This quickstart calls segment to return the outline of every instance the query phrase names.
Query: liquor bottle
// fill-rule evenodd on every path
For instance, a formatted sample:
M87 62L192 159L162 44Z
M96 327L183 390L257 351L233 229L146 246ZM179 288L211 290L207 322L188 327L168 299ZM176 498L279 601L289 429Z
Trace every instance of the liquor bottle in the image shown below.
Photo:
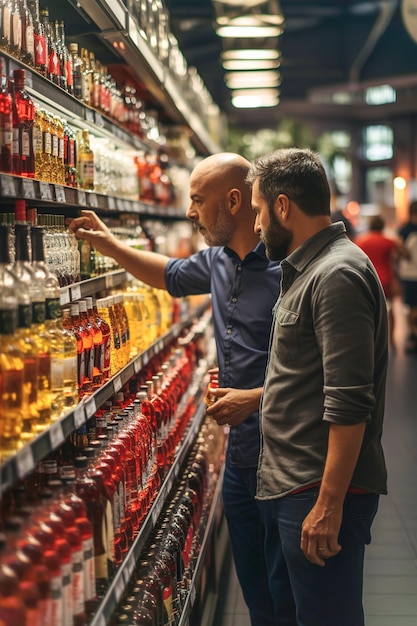
M94 545L94 555L96 579L96 585L98 596L102 595L108 585L110 573L109 570L109 553L113 548L112 544L109 548L109 543L113 542L113 523L110 497L106 490L103 478L103 473L98 470L89 470L88 464L88 460L86 456L77 456L74 460L74 465L76 474L75 489L80 498L85 502L87 509L87 515L93 527Z
M55 20L54 23L53 33L60 66L59 85L64 90L72 92L72 72L70 56L65 44L65 39L64 22L62 21ZM68 77L70 77L70 86L68 83Z
M83 323L80 317L80 303L71 303L70 309L71 313L71 323L72 327L80 336L82 340L82 353L78 350L78 360L79 382L82 378L82 385L81 396L92 392L93 386L92 380L90 376L92 372L92 366L94 357L93 344L93 339L88 329L84 327Z
M10 30L11 38L9 46L9 53L16 58L20 58L21 53L22 41L22 21L20 12L18 2L17 0L12 0L11 5L11 25Z
M80 57L82 61L82 98L83 102L87 105L91 105L91 99L92 77L92 72L90 69L89 54L87 49L81 47L80 53Z
M0 282L4 283L5 279L12 286L18 302L16 337L19 348L22 352L24 364L23 379L22 418L20 438L23 445L35 436L35 426L39 420L38 405L38 378L39 374L38 347L31 331L31 301L26 285L18 279L16 275L11 272L9 237L8 226L2 225L0 229L0 245L1 249L0 256L1 275Z
M34 42L34 25L33 16L28 7L26 0L20 0L21 23L22 27L21 44L21 60L28 65L32 67L34 66L35 53Z
M93 527L87 515L87 509L85 504L81 498L76 494L75 485L75 470L73 466L60 466L60 475L63 485L63 499L66 504L71 507L75 515L75 523L81 534L83 554L84 582L84 594L86 618L90 619L97 602L95 569L94 562L94 550Z
M55 182L64 186L65 182L65 175L64 152L64 129L63 120L58 116L54 116L57 138L57 148L56 167L56 171Z
M130 334L129 323L125 307L124 308L123 298L122 294L119 293L113 296L113 305L116 317L120 321L121 331L121 339L123 355L123 363L124 365L128 362L130 353Z
M4 270L6 263L0 261L0 378L1 382L0 393L0 463L15 453L19 445L21 432L23 414L24 356L18 345L16 334L18 303L16 294ZM8 247L8 227L2 226L0 230L0 247L2 259Z
M42 127L41 123L42 113L38 105L35 103L34 125L33 123L32 134L33 149L34 159L34 177L37 179L41 179L42 175L43 143Z
M102 333L102 343L100 351L98 368L103 373L103 382L106 382L110 377L110 355L111 331L109 323L99 315L97 301L91 300L91 317Z
M34 66L37 71L46 77L47 65L47 45L44 28L40 19L39 4L39 0L28 0L28 7L33 19L34 41Z
M34 103L25 88L26 74L25 69L13 70L14 86L13 111L13 173L25 177L34 178L34 161L32 131L35 113Z
M43 24L47 45L47 72L46 77L54 83L59 86L61 79L61 70L57 44L53 27L49 20L49 11L47 8L43 8L40 12L40 16Z
M110 297L106 297L98 300L97 305L98 312L101 318L103 318L110 328L110 376L112 376L120 370L122 366L122 361L120 353L121 349L121 340L119 327L115 319L114 312L110 305Z
M63 328L74 337L76 341L77 353L77 364L76 362L77 377L78 397L80 400L84 393L85 364L85 359L83 341L81 334L74 328L70 309L63 308Z
M81 100L83 99L83 87L82 83L83 79L82 72L82 61L79 55L77 43L69 43L69 52L71 56L72 66L73 95L78 99Z
M65 185L72 187L77 187L76 157L76 138L75 131L71 128L66 120L63 120L64 132L64 157Z
M2 0L0 4L0 48L8 52L11 39L10 27L11 23L11 11L12 5L10 0Z
M80 311L80 318L82 326L90 333L92 340L92 349L90 355L90 361L87 367L86 374L91 381L93 390L97 389L103 384L103 372L99 369L100 361L101 361L100 354L103 344L103 340L102 333L100 329L89 315L88 310L88 299L78 300Z
M82 537L81 533L76 523L76 518L74 510L64 499L63 484L61 480L54 480L49 482L49 487L52 491L53 495L53 510L63 523L65 531L65 538L68 542L71 548L71 613L67 623L76 626L84 626L86 622L86 618L84 596L84 567Z
M90 139L88 130L85 129L77 132L77 168L79 179L79 186L84 189L89 190L94 190L94 154L90 146Z
M10 91L8 78L4 71L4 59L0 56L0 171L11 174L12 170L13 131L13 103Z

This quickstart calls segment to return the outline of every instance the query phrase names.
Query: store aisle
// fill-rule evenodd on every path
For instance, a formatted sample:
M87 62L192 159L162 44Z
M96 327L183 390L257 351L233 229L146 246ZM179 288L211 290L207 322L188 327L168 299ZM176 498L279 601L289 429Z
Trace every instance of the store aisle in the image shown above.
M381 497L379 510L373 528L373 540L366 553L364 588L364 603L366 618L366 626L417 626L417 503L416 488L417 466L417 354L405 354L403 350L404 326L400 323L405 319L401 304L397 302L396 311L399 322L396 332L397 351L390 353L388 377L385 426L383 440L389 475L389 496ZM212 626L251 626L248 615L232 563L220 588L222 592Z

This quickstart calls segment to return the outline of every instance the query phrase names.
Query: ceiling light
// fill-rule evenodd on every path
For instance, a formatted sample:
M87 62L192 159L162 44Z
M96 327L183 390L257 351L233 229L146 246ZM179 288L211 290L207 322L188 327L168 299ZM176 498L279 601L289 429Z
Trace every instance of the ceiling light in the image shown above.
M262 70L275 69L279 67L279 60L251 59L243 59L241 60L229 60L223 61L223 68L226 70Z
M225 81L229 88L261 87L274 86L278 86L280 82L280 76L278 72L270 70L272 71L251 71L231 72L225 73Z
M251 48L247 49L239 49L229 50L222 52L222 58L225 60L258 59L278 59L280 56L280 51L273 49L264 49Z
M241 26L221 26L215 30L218 36L228 38L261 38L276 37L282 34L282 29L277 26Z
M251 90L251 91L241 93L235 92L231 100L232 104L235 108L260 108L277 106L279 103L279 94L274 90L270 90L272 93L264 93L260 90Z
M272 25L279 26L283 24L284 20L283 15L255 14L251 14L247 15L244 15L232 18L227 16L218 16L216 22L222 26L263 26Z

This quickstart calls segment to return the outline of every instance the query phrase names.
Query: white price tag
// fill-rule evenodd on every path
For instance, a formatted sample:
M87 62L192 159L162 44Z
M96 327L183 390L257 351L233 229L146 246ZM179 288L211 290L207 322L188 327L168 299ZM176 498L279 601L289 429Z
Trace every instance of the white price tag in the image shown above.
M16 196L16 183L15 179L10 176L5 175L1 175L0 179L1 185L1 195L4 197L12 197Z
M58 422L51 425L49 429L49 433L51 448L54 449L61 445L64 440L64 436L62 426L60 422Z
M93 397L86 401L85 406L85 411L87 419L89 419L95 414L96 410L96 405L95 398Z
M94 193L89 193L87 197L88 197L89 206L92 208L97 208L98 206L98 202L97 195Z
M95 115L95 122L98 126L103 127L104 127L104 120L100 113L99 114L96 110Z
M40 198L44 200L52 200L51 184L45 182L41 182L39 183L40 191Z
M62 203L66 203L66 199L65 190L62 186L58 185L55 185L55 195L56 201Z
M111 196L109 196L107 197L108 209L111 210L115 210L116 207L115 198Z
M149 360L149 352L145 352L142 356L143 366L146 366L148 364Z
M81 299L81 286L80 284L76 284L76 285L70 287L71 295L71 300L74 301Z
M134 368L135 374L139 373L141 370L143 366L142 363L142 356L141 354L134 362Z
M75 428L79 428L84 424L86 420L85 418L84 407L82 403L80 403L75 407L74 412L74 422Z
M113 380L114 392L115 393L117 393L122 387L122 381L120 376L118 376Z
M114 285L114 276L111 274L109 274L105 276L105 284L107 289L112 288Z
M88 108L86 108L85 111L85 117L86 121L90 122L94 124L95 122L95 118L94 111Z
M19 478L22 478L34 469L35 465L33 457L33 453L30 446L25 446L16 456L16 462L17 470Z
M34 180L30 179L22 178L22 187L23 197L26 199L33 199L37 196L35 196L35 191Z
M82 205L86 205L87 204L86 197L86 192L83 190L78 190L77 194L78 198L78 204Z
M192 584L190 591L190 600L191 608L194 604L196 596L196 592L194 584Z
M68 304L70 301L70 295L69 288L67 287L63 288L61 288L60 295L60 305L62 306Z
M124 585L123 580L119 578L116 583L114 587L114 595L117 603L118 602L119 602L124 590Z

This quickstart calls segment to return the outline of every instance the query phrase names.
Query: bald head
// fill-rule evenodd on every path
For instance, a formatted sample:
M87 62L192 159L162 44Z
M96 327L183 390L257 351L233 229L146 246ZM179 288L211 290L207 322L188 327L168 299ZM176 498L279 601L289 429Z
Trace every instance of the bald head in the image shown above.
M245 182L250 166L250 162L238 154L225 152L212 155L206 158L195 167L191 175L191 182L198 179L199 183L204 185L208 183L213 184L217 190L227 191L233 188L240 189L244 200L244 204L250 205L251 190L249 185Z

